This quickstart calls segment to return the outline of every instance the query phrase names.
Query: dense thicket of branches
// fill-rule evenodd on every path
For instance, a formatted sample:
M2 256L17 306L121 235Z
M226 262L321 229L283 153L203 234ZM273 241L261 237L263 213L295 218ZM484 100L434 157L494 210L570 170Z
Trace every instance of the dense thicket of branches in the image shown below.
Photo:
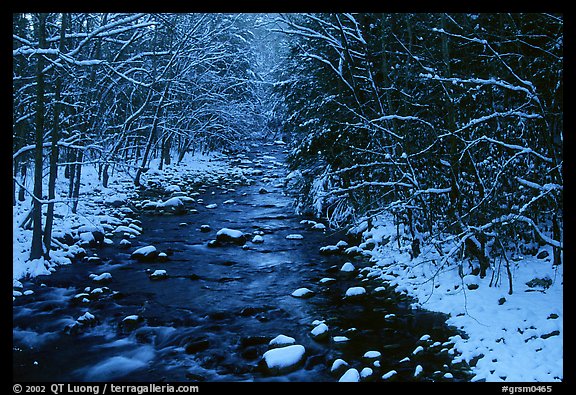
M488 264L488 257L504 250L522 249L523 254L538 247L536 243L553 245L558 264L562 247L562 216L563 22L561 16L545 14L298 14L279 17L281 30L294 39L284 79L278 86L285 99L286 118L284 128L296 142L292 157L292 167L302 172L302 207L312 207L319 215L327 215L336 223L343 223L391 210L398 222L404 224L409 238L437 244L441 252L449 242L454 246L446 257L464 250L478 258L482 275Z
M266 125L267 103L262 101L265 88L259 80L253 33L247 27L253 28L259 16L251 14L92 14L88 13L56 14L13 14L13 125L14 203L24 200L27 193L33 196L34 206L27 224L34 224L34 238L31 258L48 257L52 219L49 212L46 228L43 233L41 209L53 207L55 182L58 167L65 167L65 175L69 180L68 196L75 213L77 208L82 167L88 164L98 167L102 182L106 187L111 172L120 169L131 174L136 185L154 157L160 158L160 166L181 160L187 151L229 148L240 144L252 133L261 131ZM48 193L43 189L43 180L49 178ZM34 192L29 186L34 175ZM44 233L44 249L39 241Z

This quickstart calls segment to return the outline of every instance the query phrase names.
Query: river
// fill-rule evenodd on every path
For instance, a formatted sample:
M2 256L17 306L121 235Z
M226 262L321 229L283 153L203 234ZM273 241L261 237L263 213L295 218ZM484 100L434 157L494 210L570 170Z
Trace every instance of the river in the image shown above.
M251 152L229 156L238 164L259 169L251 186L207 185L196 197L196 212L179 215L155 215L140 211L137 216L143 230L129 250L107 245L90 250L102 259L96 263L81 261L59 268L54 274L23 281L25 288L35 290L32 295L17 298L13 305L13 377L14 381L216 381L336 381L343 372L331 373L332 362L339 358L358 369L370 368L373 374L369 379L380 381L383 374L394 370L393 381L465 381L470 378L465 366L452 364L448 339L457 332L445 324L446 316L411 307L411 301L393 291L379 280L339 271L348 260L358 269L372 265L364 258L352 258L339 254L321 255L318 248L343 240L349 242L344 232L315 230L294 212L293 200L280 185L286 172L284 147L272 144L261 144ZM291 337L306 349L305 360L295 369L285 374L273 374L262 367L262 356L269 349L268 341L281 334ZM220 228L236 229L251 236L245 245L228 244L210 248L209 243ZM129 255L137 248L148 244L168 253L167 261L137 262ZM329 337L323 340L313 339L310 333L315 320L324 321L329 329ZM344 298L345 291L352 286L363 286L369 296L356 298ZM311 298L296 298L290 294L301 286L315 291ZM112 280L104 285L95 284L91 274L111 273ZM87 312L95 317L77 331L70 327ZM158 269L167 271L167 279L151 280L149 274ZM86 291L91 296L81 304L75 296ZM250 242L255 233L262 235L263 243ZM365 356L366 351L378 351L378 358ZM200 225L210 225L211 231L201 231ZM301 239L285 238L294 234L302 235ZM206 209L207 204L217 204L216 209ZM139 317L133 322L124 319L131 316ZM96 298L91 292L96 288L100 289ZM419 365L423 371L415 377ZM320 282L325 277L333 280Z

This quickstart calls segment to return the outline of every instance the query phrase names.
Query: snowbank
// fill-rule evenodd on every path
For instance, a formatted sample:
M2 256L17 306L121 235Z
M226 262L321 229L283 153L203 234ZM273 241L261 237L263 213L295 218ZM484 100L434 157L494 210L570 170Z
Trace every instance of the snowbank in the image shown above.
M396 291L409 295L416 300L412 307L447 313L450 317L446 323L464 331L468 336L453 336L450 340L455 361L465 361L472 365L473 381L501 381L540 382L561 381L563 376L563 265L553 267L551 259L552 251L548 246L540 249L548 251L548 260L544 253L533 256L524 256L509 262L513 281L513 293L509 294L508 276L503 262L488 270L485 278L465 274L461 278L457 262L441 267L435 265L440 259L437 249L425 245L421 254L413 260L409 253L409 248L399 249L395 240L396 230L391 218L380 218L373 229L364 231L363 239L373 238L377 243L370 253L374 265L365 272L368 277L377 278L394 287ZM420 374L420 368L414 374Z

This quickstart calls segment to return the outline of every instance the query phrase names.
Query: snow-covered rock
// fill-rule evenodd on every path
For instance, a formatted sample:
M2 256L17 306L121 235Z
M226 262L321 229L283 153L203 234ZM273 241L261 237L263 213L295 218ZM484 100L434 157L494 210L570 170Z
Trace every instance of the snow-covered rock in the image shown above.
M259 244L264 242L264 238L260 235L255 235L252 240L252 243Z
M112 280L112 276L110 273L106 272L99 275L94 275L92 278L92 280L98 283L106 283L111 281Z
M268 371L274 374L282 374L287 373L296 369L303 363L305 355L305 348L301 345L294 344L288 346L276 348L266 351L263 356L263 361Z
M303 235L299 234L290 234L286 236L286 239L291 240L302 240L304 238Z
M345 262L340 269L341 272L352 272L356 269L354 265L350 262Z
M211 230L211 229L210 225L204 224L200 226L200 231L204 233L210 232Z
M282 347L295 344L296 340L294 338L281 334L270 340L269 345L271 347Z
M204 206L208 209L215 209L219 206L216 204L211 204Z
M314 295L314 292L308 288L304 287L297 289L291 293L291 296L298 298L306 298L310 297Z
M132 245L132 244L129 240L125 239L123 239L119 242L119 246L122 248L126 249L131 247Z
M342 375L338 381L339 382L359 382L360 380L360 374L357 369L353 368L350 368Z
M93 323L94 322L96 318L94 315L87 311L82 316L78 317L76 321L81 324L85 324L84 325Z
M362 296L366 294L366 289L363 287L358 286L354 287L349 287L345 293L345 298L352 298Z
M365 352L363 356L366 359L376 359L380 357L381 355L382 354L378 351L372 350Z
M153 280L159 280L168 278L167 271L162 269L159 269L150 274L150 279Z
M385 380L389 379L393 376L397 374L397 371L395 370L390 370L382 376L382 379Z
M322 340L327 338L329 333L329 329L327 325L325 323L321 323L317 325L310 331L311 335L314 340Z
M412 355L415 355L423 351L425 349L421 346L417 346L412 353Z
M333 374L340 376L349 368L349 364L345 361L342 359L338 358L333 361L333 362L329 371Z
M131 254L131 258L134 259L141 261L149 261L153 260L159 255L159 251L157 250L155 246L150 245L148 246L142 247L137 249Z
M368 367L364 367L360 372L360 378L364 380L368 380L374 373L373 369L372 369Z
M333 278L326 277L319 280L320 285L321 284L326 284L331 283L337 281Z
M414 372L414 377L415 377L419 376L422 372L423 371L423 367L421 365L417 365Z
M246 237L244 233L238 230L226 228L222 228L217 232L216 237L216 241L220 243L232 243L242 245L246 242Z
M170 212L172 212L176 214L183 214L186 212L184 203L180 197L172 197L164 202L157 205L157 208L161 208Z
M327 245L329 246L324 246L319 249L320 254L323 255L331 255L340 253L340 248L334 245Z

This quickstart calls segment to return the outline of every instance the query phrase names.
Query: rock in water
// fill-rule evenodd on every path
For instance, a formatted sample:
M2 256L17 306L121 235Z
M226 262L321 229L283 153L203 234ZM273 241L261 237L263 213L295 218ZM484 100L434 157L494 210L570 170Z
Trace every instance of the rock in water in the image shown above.
M178 197L173 197L158 205L158 208L162 208L170 212L172 212L176 214L182 214L186 213L185 205L184 204L182 200Z
M263 357L263 361L268 371L273 374L282 374L290 372L298 368L303 363L305 354L305 348L301 345L289 345L289 346L271 349L264 353Z
M345 294L345 298L352 298L361 296L366 294L366 292L365 288L361 287L352 287L348 288Z
M291 293L291 296L298 298L308 298L314 295L314 292L311 290L305 287L304 287L297 289Z
M271 347L282 347L295 344L296 340L294 338L281 334L270 340L269 345Z
M339 382L359 382L360 380L360 375L357 369L353 368L349 369L343 374L339 380Z
M350 262L345 262L347 263L344 263L340 270L340 271L345 272L352 272L355 270L355 266Z
M141 261L149 261L153 260L159 255L159 251L153 246L145 246L147 247L142 247L136 250L131 254L131 258L134 259Z
M216 237L216 241L220 243L232 243L240 245L244 245L246 241L246 237L242 231L226 228L222 228L217 232Z
M151 275L150 273L150 279L153 280L159 280L166 279L168 276L166 270L158 269L159 270L155 270Z
M313 339L319 341L328 338L328 331L329 329L327 325L323 323L320 323L320 324L314 327L311 332L310 332Z

